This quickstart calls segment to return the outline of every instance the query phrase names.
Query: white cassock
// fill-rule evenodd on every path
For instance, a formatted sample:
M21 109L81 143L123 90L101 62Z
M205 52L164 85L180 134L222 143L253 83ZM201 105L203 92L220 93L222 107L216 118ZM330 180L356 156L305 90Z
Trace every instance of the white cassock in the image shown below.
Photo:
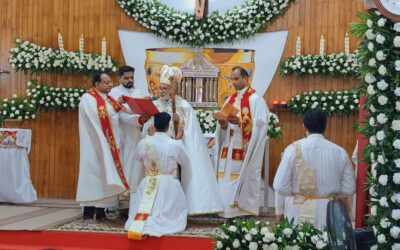
M133 126L130 124L120 123L120 151L124 169L124 172L129 184L131 192L135 192L143 175L141 167L137 165L134 159L135 152L137 143L141 140L141 135L140 126ZM123 95L128 96L134 98L143 98L144 96L139 89L133 89L135 88L128 89L121 85L116 87L111 90L109 95L113 97L116 101ZM124 106L130 113L131 111L128 105L124 103Z
M276 207L278 216L282 214L290 220L293 218L295 223L299 223L299 221L307 220L315 224L317 228L321 229L326 225L327 203L328 205L330 195L347 196L354 194L356 185L355 174L352 164L345 150L339 146L327 140L321 134L311 134L304 139L297 141L286 148L274 179L273 186L277 194L276 201ZM315 185L315 194L311 195L306 195L300 190L303 188L309 188ZM314 177L305 176L303 173L310 170L315 174ZM305 171L303 168L301 172L297 170L300 165L308 167ZM296 151L298 152L296 157Z
M146 176L141 182L136 195L131 195L129 218L125 225L126 230L137 235L142 235L159 236L181 232L185 229L187 222L187 209L185 196L177 176L177 172L178 162L182 167L182 172L185 172L189 163L189 159L181 140L176 140L172 139L165 133L156 132L154 136L147 136L138 143L136 153L136 160L145 168Z
M176 96L176 111L180 117L180 122L184 122L184 132L182 140L186 151L190 157L188 166L183 166L188 169L181 175L182 187L185 193L188 207L188 213L191 215L215 213L219 212L223 210L215 176L212 163L207 146L204 139L203 135L194 110L188 102L179 96ZM159 99L153 102L160 112L166 112L173 116L171 101L166 101ZM171 120L168 134L171 138L175 138L175 134L174 130L173 121ZM147 133L148 127L152 126L154 120L150 119L144 126L143 132Z
M123 184L116 168L113 157L100 123L96 98L87 93L82 96L79 106L79 125L80 147L80 159L78 183L76 200L83 206L110 207L115 207L117 204L117 195L123 193L126 189ZM138 120L139 116L131 115L122 111L116 112L105 94L100 93L100 95L105 101L115 141L117 147L119 147L120 136L119 129L120 122L135 126L139 125Z
M244 120L249 122L245 130L252 133L243 138L242 127L234 124L229 124L226 130L221 129L220 124L217 125L214 151L214 165L216 167L219 189L221 193L224 209L220 216L228 218L251 214L254 215L259 215L260 199L260 192L261 172L264 159L264 151L268 139L267 135L269 111L264 99L257 94L254 90L250 88L245 88L231 96L227 101L239 110L238 116L242 121L242 125ZM270 171L266 168L265 171Z

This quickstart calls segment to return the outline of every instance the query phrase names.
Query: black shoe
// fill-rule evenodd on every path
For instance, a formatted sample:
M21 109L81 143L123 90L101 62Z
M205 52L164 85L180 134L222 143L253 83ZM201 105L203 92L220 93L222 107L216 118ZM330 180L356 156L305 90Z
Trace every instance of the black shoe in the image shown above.
M93 206L87 207L89 206L85 206L83 210L83 219L86 220L93 219L94 217L95 211L95 207Z
M106 208L95 208L95 219L98 221L104 218L106 218L105 209Z

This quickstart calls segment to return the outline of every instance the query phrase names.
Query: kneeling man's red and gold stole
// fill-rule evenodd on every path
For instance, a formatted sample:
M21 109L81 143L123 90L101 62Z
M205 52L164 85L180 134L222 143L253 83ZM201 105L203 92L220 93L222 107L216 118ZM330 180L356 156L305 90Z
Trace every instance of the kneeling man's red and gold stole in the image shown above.
M96 99L98 115L100 121L101 127L110 149L115 165L118 174L125 188L129 190L129 186L123 171L122 163L117 145L114 136L108 112L106 106L106 101L103 99L95 88L92 88L87 92ZM125 108L121 105L114 99L110 96L107 95L108 100L116 112L119 112Z

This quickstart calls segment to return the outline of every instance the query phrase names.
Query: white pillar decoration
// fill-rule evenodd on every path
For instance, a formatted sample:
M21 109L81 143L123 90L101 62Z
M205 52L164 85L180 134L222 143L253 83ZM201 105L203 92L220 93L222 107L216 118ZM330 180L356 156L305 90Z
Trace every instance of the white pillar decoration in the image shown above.
M345 54L348 55L349 55L350 52L348 51L350 50L349 39L347 32L346 35L344 39L344 44Z
M79 50L80 54L83 54L84 52L84 40L83 33L82 33L79 40Z
M296 46L296 56L301 56L301 41L300 36L297 37Z
M58 43L60 52L64 52L63 41L62 35L59 33L58 34Z
M325 42L323 35L322 34L320 41L320 56L324 56Z
M106 49L106 41L105 37L103 37L102 44L102 56L104 60L106 57L106 52L107 54Z

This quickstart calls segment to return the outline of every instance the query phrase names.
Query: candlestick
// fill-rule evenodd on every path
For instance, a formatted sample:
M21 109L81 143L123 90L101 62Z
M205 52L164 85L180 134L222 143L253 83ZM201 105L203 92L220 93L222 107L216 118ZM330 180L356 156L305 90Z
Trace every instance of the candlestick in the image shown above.
M324 54L325 41L323 36L322 34L320 41L320 55L323 56Z
M102 56L104 60L106 57L106 41L105 37L103 37L102 44Z
M346 35L344 39L345 54L348 55L349 55L349 46L350 48L349 43L349 38L347 32Z
M279 109L280 107L279 101L275 100L274 102L273 100L273 109Z
M58 34L58 43L60 52L64 52L63 41L62 35L59 33Z
M79 51L82 55L84 51L84 40L83 33L82 33L79 40Z
M296 56L300 56L301 54L301 41L300 36L297 37L296 46Z

